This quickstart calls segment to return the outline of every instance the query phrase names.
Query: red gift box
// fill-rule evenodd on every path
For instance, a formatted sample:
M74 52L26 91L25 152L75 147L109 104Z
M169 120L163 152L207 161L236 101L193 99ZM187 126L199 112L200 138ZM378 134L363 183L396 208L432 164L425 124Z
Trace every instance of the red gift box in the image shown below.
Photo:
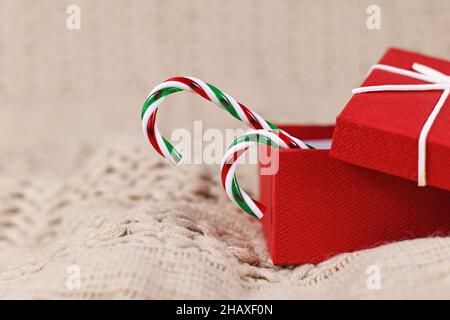
M291 265L307 263L317 263L340 253L360 250L395 241L431 236L443 236L450 235L450 197L448 192L431 187L426 189L418 188L416 183L392 176L340 162L329 157L329 150L287 149L280 151L273 155L278 157L278 171L272 175L260 175L260 201L267 208L262 219L264 231L273 262L277 265ZM316 139L331 139L333 127L309 127L291 126L282 128L293 135L305 140ZM271 164L261 164L262 168Z
M390 49L378 63L406 70L404 75L385 69L374 68L361 87L387 85L413 85L412 91L388 91L382 88L380 92L369 92L354 94L342 113L338 116L330 156L336 159L417 182L422 186L427 185L450 190L450 97L446 99L444 95L450 88L450 62L443 60L397 49ZM434 121L428 120L439 101L441 108ZM429 136L420 138L428 125ZM440 72L429 71L427 67L432 68ZM432 88L446 88L448 89L432 90ZM419 68L414 64L427 66ZM413 72L413 66L418 72Z

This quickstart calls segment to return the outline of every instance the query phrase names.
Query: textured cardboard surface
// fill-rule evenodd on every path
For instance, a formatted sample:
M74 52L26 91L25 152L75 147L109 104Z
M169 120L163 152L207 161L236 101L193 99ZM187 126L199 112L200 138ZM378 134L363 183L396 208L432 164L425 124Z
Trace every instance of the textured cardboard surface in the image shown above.
M418 178L418 139L424 124L442 94L440 89L439 91L409 92L386 92L364 93L354 95L337 119L330 156L346 162L404 178L416 182ZM447 99L432 127L427 140L427 149L426 172L428 185L445 189L450 191L450 168L449 164L450 154L450 99ZM396 49L390 49L383 57L379 63L410 70L413 63L419 63L429 66L446 74L450 74L450 62L444 60ZM380 70L374 70L364 82L362 86L390 84L420 84L425 82L398 75Z
M279 265L313 263L317 263L341 253L370 248L390 242L436 235L450 235L450 217L449 213L450 199L446 191L433 188L420 189L413 182L340 162L329 157L329 150L293 150L279 151L279 162L280 170L274 175L261 177L261 202L271 208L263 219L269 249L274 263ZM300 128L296 132L302 132L307 139L308 131Z

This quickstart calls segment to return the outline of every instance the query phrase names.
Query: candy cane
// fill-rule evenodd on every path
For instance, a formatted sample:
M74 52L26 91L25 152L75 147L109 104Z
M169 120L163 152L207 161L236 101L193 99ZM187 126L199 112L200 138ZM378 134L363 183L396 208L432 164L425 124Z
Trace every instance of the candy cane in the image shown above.
M229 95L223 92L214 86L192 77L173 77L153 88L149 94L142 108L141 117L143 130L151 143L158 153L176 165L181 161L182 157L181 153L175 149L171 143L166 138L162 137L156 125L156 115L159 105L164 101L165 97L173 93L181 91L187 91L195 93L212 102L229 113L235 118L255 129L273 130L283 132L282 138L286 144L293 148L312 148L300 140L290 135L278 128L270 122L265 120L258 114L252 111Z
M222 172L221 176L222 180L222 184L228 196L231 200L233 202L249 214L258 218L262 218L265 207L260 203L252 198L243 190L239 186L235 173L238 158L248 149L259 144L263 144L282 149L294 148L287 143L288 138L284 132L269 130L252 130L234 140L232 144L227 151L222 162Z

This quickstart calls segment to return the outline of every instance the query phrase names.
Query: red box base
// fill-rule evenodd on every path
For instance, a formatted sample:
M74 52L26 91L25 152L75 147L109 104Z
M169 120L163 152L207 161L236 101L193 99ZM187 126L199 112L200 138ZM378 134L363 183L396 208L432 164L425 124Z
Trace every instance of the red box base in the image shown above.
M317 150L291 149L278 151L279 171L272 175L260 175L260 199L267 209L262 221L269 250L275 265L291 265L307 263L317 263L341 253L361 250L396 241L432 236L450 236L450 193L439 189L431 188L419 188L416 183L385 174L343 163L329 157L329 150ZM282 128L293 135L305 139L331 139L333 127L315 127L287 126Z

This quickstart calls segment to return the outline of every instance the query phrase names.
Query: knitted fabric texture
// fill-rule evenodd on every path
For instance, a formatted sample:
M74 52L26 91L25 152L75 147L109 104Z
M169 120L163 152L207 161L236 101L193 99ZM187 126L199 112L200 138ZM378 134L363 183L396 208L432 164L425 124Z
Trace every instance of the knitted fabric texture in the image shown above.
M343 254L319 265L306 265L282 268L273 266L264 243L259 222L242 214L224 195L216 176L216 171L197 166L183 166L175 168L156 156L149 157L147 149L127 144L93 152L86 145L81 146L73 162L85 164L79 169L75 170L70 178L45 182L41 179L1 179L0 200L0 297L40 298L276 298L351 298L450 297L450 238L433 238L401 242L350 254ZM377 265L381 272L381 289L369 290L366 283L369 276L366 272L371 265ZM75 266L80 270L80 287L73 289L68 284L70 277L69 269ZM32 165L23 163L21 171L34 170L44 164L47 155L35 156ZM9 170L8 163L16 163L13 153L2 164L2 176ZM21 158L25 153L31 160L34 151L21 151Z

